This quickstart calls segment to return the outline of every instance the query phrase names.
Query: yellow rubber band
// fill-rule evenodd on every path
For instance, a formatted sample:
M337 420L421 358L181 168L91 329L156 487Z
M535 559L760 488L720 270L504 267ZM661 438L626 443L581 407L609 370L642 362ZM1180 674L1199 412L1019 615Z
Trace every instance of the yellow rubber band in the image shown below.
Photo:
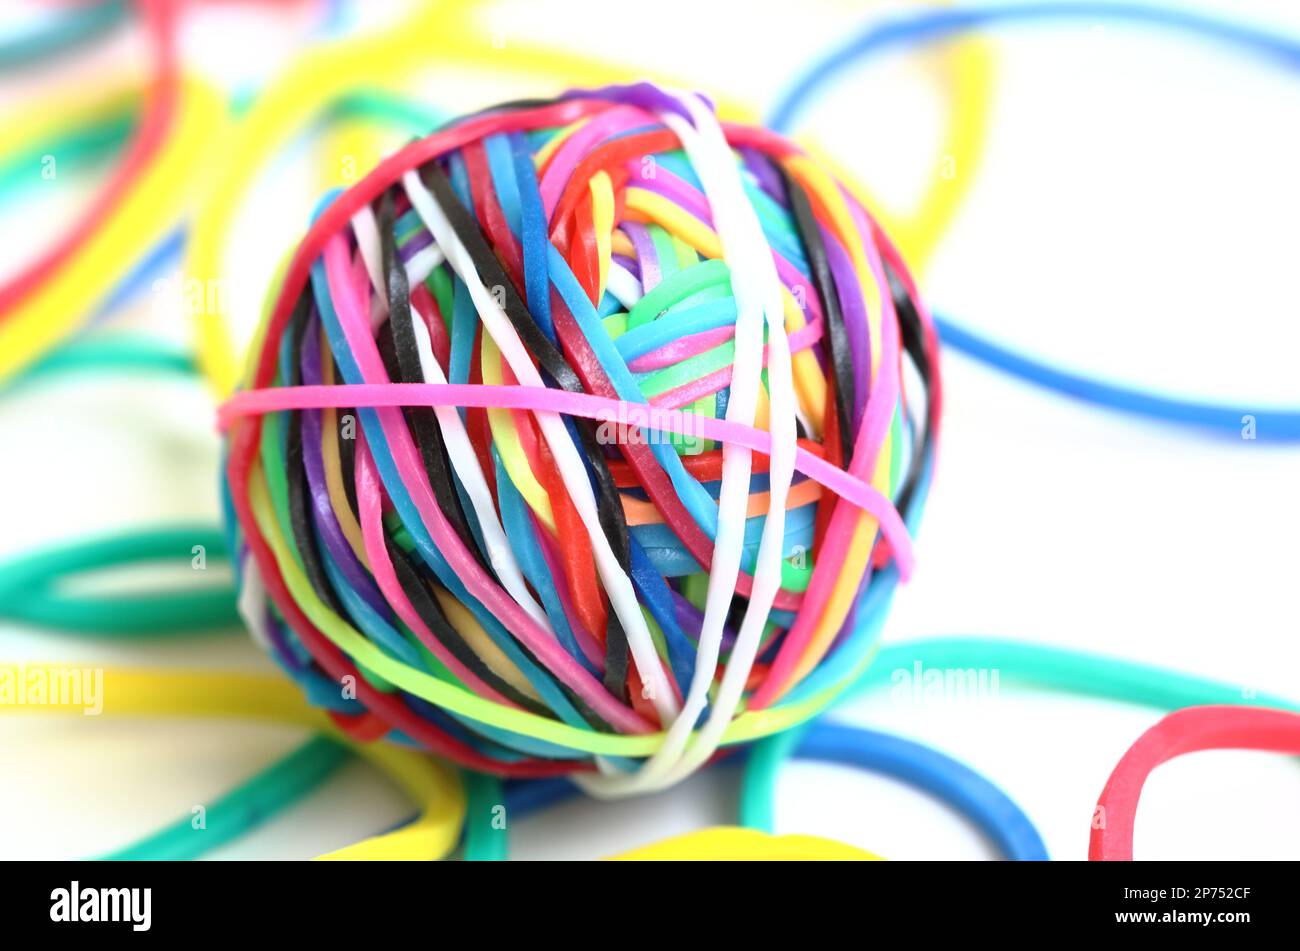
M112 215L67 262L54 280L48 281L18 305L0 327L0 381L5 380L64 340L117 284L129 270L184 213L196 179L200 179L202 166L210 159L209 141L220 134L223 112L218 94L205 84L188 77L181 82L176 125L155 158Z
M108 669L102 670L102 714L141 717L237 718L295 725L317 731L343 742L386 774L420 809L419 818L404 827L323 855L326 859L439 859L456 847L467 807L459 773L442 762L423 754L387 743L358 743L337 729L323 713L307 705L297 687L283 677L244 673L189 672L166 669ZM0 703L0 714L84 714L84 699L53 696L38 704ZM81 668L31 663L9 669L10 675L30 684L33 674L52 684L82 673Z
M610 734L581 729L538 714L507 708L391 658L321 602L284 540L270 500L264 477L256 470L250 474L249 497L259 529L274 556L284 582L295 601L312 623L360 666L374 672L393 685L450 711L488 725L519 733L579 751L600 755L641 757L655 753L664 737L663 731L633 735ZM800 702L741 714L733 720L723 735L722 745L747 742L781 731L806 720L825 709L855 678L875 654L873 649L840 682Z
M880 856L846 843L810 835L772 835L759 830L737 827L711 827L674 837L611 857L612 860L633 861L723 861L746 860L801 861L812 860L835 861L881 861Z

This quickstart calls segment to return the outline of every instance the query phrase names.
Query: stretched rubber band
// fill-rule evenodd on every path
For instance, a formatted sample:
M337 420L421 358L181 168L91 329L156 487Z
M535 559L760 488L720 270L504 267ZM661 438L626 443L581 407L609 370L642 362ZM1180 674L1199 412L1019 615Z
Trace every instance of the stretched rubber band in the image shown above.
M219 425L229 429L237 418L293 410L366 406L371 408L417 406L493 407L557 413L597 420L613 417L659 432L696 433L717 441L734 443L770 456L771 434L751 427L706 417L690 419L648 413L644 405L535 386L498 387L466 384L353 384L319 387L280 387L240 391L223 403L218 412ZM906 577L913 563L907 528L892 505L875 488L840 470L833 469L820 457L801 447L796 452L795 468L862 511L878 519Z

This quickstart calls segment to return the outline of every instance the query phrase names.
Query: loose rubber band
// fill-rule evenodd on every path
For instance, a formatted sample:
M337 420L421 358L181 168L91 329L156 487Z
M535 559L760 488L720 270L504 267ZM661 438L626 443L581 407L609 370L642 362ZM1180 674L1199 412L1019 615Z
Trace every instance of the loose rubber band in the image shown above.
M742 826L769 834L773 832L773 794L776 769L789 756L843 763L892 776L948 802L976 823L1008 858L1015 860L1046 860L1047 852L1034 826L1014 802L988 780L953 759L920 744L883 733L818 721L763 741L745 753L740 820ZM513 783L503 789L492 788L467 814L465 857L472 860L502 860L508 850L507 828L496 820L515 820L575 794L575 785L563 779ZM655 845L654 849L666 857L685 857L689 847L674 839Z
M296 690L281 678L250 674L185 673L174 670L110 669L103 670L103 714L121 716L155 716L230 717L298 725L333 736L380 768L422 808L415 821L398 829L320 856L331 859L437 859L448 853L457 842L465 808L464 794L457 774L439 761L391 745L353 742L318 712L304 705ZM60 697L38 705L1 704L0 713L57 715L82 714L83 706ZM58 671L59 666L28 664L24 668L29 673L36 668ZM245 786L238 798L246 801L249 792ZM302 792L311 785L303 782Z
M203 828L196 829L193 816L189 815L145 838L99 857L106 861L169 861L192 860L234 841L280 813L330 779L350 758L347 746L331 738L316 737L205 807Z
M176 124L172 132L151 156L148 166L140 171L137 181L105 217L101 228L81 233L74 252L57 259L58 280L45 279L42 267L28 268L31 279L9 284L15 295L11 306L0 315L0 383L49 351L74 331L130 270L130 265L152 247L158 234L167 232L189 192L190 184L206 155L205 142L220 128L222 113L215 93L193 80L180 81Z
M138 132L121 163L97 197L74 227L68 230L56 243L0 286L0 321L11 321L16 308L57 275L66 262L74 258L92 235L109 219L147 173L156 156L162 153L180 101L180 79L175 38L175 12L169 5L153 0L139 0L138 5L150 38L153 74L148 100Z
M1300 755L1300 714L1290 711L1230 706L1199 706L1175 711L1145 732L1125 754L1112 772L1099 798L1090 836L1089 860L1133 860L1133 830L1140 794L1147 778L1156 767L1180 755L1211 749L1243 749Z
M103 0L76 6L47 15L52 22L41 28L23 30L0 38L0 70L12 69L64 54L90 42L109 32L125 20L128 12L126 0Z
M1232 703L1246 705L1240 687L1163 668L1076 650L1020 642L969 638L921 640L882 648L856 689L874 689L889 686L894 670L912 670L915 663L929 669L996 667L1005 679L1067 692L1169 709L1187 705ZM490 843L493 854L499 851L507 837L506 830L485 828L494 816L491 808L504 804L507 823L576 793L575 787L566 780L509 782L502 793L484 792L467 813L467 843ZM744 821L770 823L773 787L756 782L756 771L747 771L742 789L741 815ZM1255 701L1266 706L1283 706L1300 712L1300 703L1261 693ZM770 752L780 750L784 744L773 743L756 749ZM479 851L476 844L473 858L492 857ZM490 784L478 788L495 790Z
M126 565L170 561L194 568L200 558L203 569L215 568L228 558L224 535L217 529L203 525L179 525L83 539L20 554L0 563L0 617L22 623L71 631L81 635L169 636L232 627L238 624L233 591L229 585L97 595L73 595L61 590L69 577Z
M1060 21L1114 22L1144 25L1203 38L1288 70L1300 69L1300 41L1281 34L1191 11L1123 3L1066 2L1047 4L1011 4L900 14L872 24L806 67L777 100L767 123L778 132L788 131L801 112L820 91L844 71L888 50L915 48L969 34L982 27ZM946 344L1010 376L1060 394L1140 418L1201 430L1240 440L1244 426L1253 421L1257 438L1278 441L1300 440L1300 408L1263 406L1255 408L1168 396L1101 380L1036 359L938 315L935 321Z
M757 744L746 758L743 783L745 791L740 819L744 826L771 832L774 826L774 798L776 771L788 755L854 766L900 779L952 806L973 822L992 842L1006 859L1014 861L1046 861L1049 855L1039 833L1024 812L1001 789L965 765L929 747L904 738L871 730L832 723L817 723L813 728L793 730Z
M728 827L714 827L685 834L614 856L614 860L635 861L749 861L755 860L778 861L880 861L881 857L865 850L837 841L814 836L800 835L771 836L757 830Z

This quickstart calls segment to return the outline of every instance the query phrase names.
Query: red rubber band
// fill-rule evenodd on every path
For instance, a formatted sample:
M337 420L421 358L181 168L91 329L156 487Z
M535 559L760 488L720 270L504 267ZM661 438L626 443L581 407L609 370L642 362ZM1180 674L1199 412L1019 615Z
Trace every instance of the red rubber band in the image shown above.
M1183 754L1214 749L1242 749L1294 754L1300 754L1300 714L1276 709L1216 705L1185 708L1171 713L1142 735L1120 760L1111 774L1099 798L1097 816L1090 838L1089 859L1095 861L1132 861L1134 821L1141 792L1146 779L1157 766Z

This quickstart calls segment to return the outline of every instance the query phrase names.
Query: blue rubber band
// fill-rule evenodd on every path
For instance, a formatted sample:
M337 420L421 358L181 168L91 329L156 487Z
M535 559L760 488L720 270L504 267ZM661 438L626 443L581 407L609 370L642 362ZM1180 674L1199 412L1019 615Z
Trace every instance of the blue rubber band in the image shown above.
M1300 39L1194 12L1124 3L1067 2L1048 4L1005 4L965 9L947 9L900 15L874 22L814 62L780 95L767 123L776 131L787 132L812 99L847 69L891 50L910 49L943 41L985 26L1079 20L1139 24L1194 35L1273 63L1287 70L1300 70ZM1089 377L1027 356L945 318L935 317L943 344L1024 382L1111 410L1157 422L1191 428L1241 441L1246 427L1253 426L1255 439L1275 441L1300 441L1300 409L1263 406L1256 408L1162 395Z

